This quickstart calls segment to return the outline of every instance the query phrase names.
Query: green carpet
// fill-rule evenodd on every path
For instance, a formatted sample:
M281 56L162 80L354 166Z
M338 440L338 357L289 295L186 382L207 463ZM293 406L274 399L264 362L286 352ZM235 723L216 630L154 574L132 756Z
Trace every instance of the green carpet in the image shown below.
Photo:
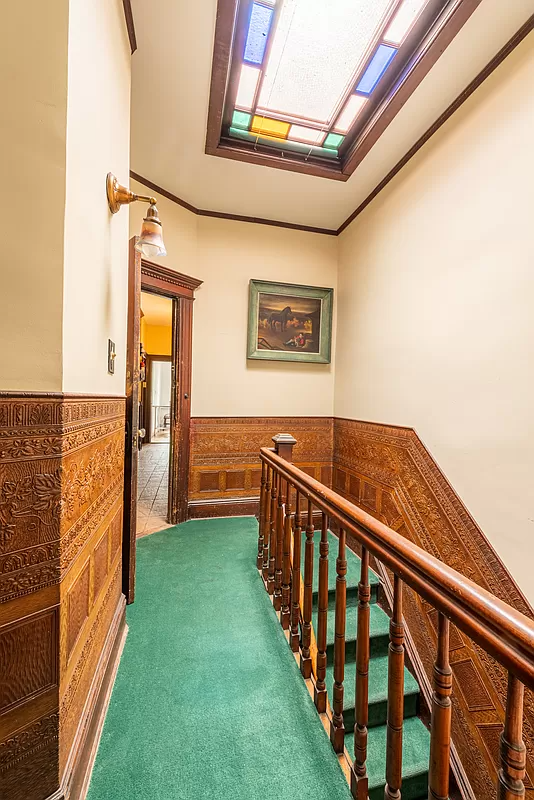
M369 580L371 588L369 686L368 693L369 707L367 769L369 780L369 800L383 800L385 781L386 758L388 670L389 617L377 603L379 578L370 569ZM405 668L404 675L403 776L402 787L402 800L418 800L427 796L430 735L417 715L419 704L419 685L409 671ZM347 549L347 598L344 697L343 717L346 730L345 745L352 758L354 751L354 737L352 731L355 719L356 634L357 630L357 589L360 576L360 559L351 551ZM327 621L327 669L326 684L331 704L333 683L333 649L335 634L335 606L332 600L335 595L335 560L338 548L338 539L329 532L329 607ZM321 534L316 531L314 539L313 624L316 631L318 576L318 543Z
M129 630L90 785L88 800L300 800L310 797L321 800L350 800L349 790L255 567L257 524L253 517L193 521L141 539L138 543L136 602L127 610Z

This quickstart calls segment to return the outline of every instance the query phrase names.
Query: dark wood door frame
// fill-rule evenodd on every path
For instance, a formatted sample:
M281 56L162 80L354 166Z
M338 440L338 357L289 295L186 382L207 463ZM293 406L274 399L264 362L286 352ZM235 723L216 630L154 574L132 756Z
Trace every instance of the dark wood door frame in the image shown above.
M153 362L157 361L168 362L172 362L172 355L147 354L146 361L146 387L143 392L145 415L145 432L144 442L151 443L152 425L152 406L151 402L152 386L152 376ZM171 397L169 397L169 406L171 406Z
M174 425L171 429L171 465L169 485L169 520L175 524L187 520L188 483L190 450L189 438L192 348L192 308L195 291L203 282L142 258L134 248L138 237L132 237L129 244L127 349L126 358L126 421L124 479L123 561L123 590L128 604L134 602L135 584L137 501L138 435L140 348L140 294L143 290L173 298L173 345L172 364L176 365L171 403L171 412L174 416ZM176 391L177 384L181 391Z
M191 388L192 347L192 328L194 292L202 284L201 280L178 273L168 268L142 258L141 263L141 289L168 297L173 298L173 320L171 400L171 427L168 518L173 525L183 522L188 518L188 496L190 448Z
M135 249L136 237L132 237L129 243L127 338L126 349L126 407L124 473L122 563L122 589L128 603L133 603L135 592L135 570L136 554L138 459L139 387L140 355L139 351L140 327L141 256Z

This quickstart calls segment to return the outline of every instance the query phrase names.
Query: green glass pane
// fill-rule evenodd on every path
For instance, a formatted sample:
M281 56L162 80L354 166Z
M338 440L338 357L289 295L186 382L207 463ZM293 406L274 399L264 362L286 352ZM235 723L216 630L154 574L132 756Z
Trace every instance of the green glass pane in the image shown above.
M323 144L324 147L332 149L338 149L344 139L343 135L333 133L329 133Z
M252 115L241 111L236 110L233 112L232 123L232 127L241 129L245 130L249 130L251 121Z
M294 142L287 140L281 140L277 138L254 134L237 127L231 126L229 132L231 137L267 145L275 148L279 151L281 150L297 152L305 154L320 156L332 159L337 157L337 149L308 145L298 142Z

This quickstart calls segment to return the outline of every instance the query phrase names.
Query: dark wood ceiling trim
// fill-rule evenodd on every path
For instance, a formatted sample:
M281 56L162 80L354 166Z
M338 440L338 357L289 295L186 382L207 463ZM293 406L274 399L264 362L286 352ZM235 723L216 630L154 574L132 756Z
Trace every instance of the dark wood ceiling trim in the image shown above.
M336 232L339 236L354 220L390 182L421 148L462 105L513 51L534 28L534 13L463 91L458 96L453 102L427 130L375 188L355 210L342 224Z
M438 32L429 42L419 55L399 88L393 87L385 101L375 114L374 121L352 145L345 158L343 172L350 176L376 143L422 81L479 5L482 0L459 0Z
M130 177L155 192L195 214L199 216L210 217L243 222L259 224L333 236L338 235L336 230L269 219L200 209L190 204L168 191L138 174L130 170Z
M123 6L124 12L127 28L131 51L131 55L135 52L137 48L137 43L132 9L131 4L131 0L123 0Z

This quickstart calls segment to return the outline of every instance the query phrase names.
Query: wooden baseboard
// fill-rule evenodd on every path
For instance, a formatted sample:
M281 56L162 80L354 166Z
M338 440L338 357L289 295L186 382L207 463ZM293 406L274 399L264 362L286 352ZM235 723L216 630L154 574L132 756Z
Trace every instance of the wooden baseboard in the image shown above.
M91 774L99 744L104 722L127 633L125 610L126 606L125 597L121 594L90 688L85 706L66 767L64 776L59 790L47 800L84 800L88 790Z
M257 516L259 512L259 497L250 497L248 498L236 498L205 500L196 500L188 502L188 517L193 519L200 518L226 517L233 516Z

